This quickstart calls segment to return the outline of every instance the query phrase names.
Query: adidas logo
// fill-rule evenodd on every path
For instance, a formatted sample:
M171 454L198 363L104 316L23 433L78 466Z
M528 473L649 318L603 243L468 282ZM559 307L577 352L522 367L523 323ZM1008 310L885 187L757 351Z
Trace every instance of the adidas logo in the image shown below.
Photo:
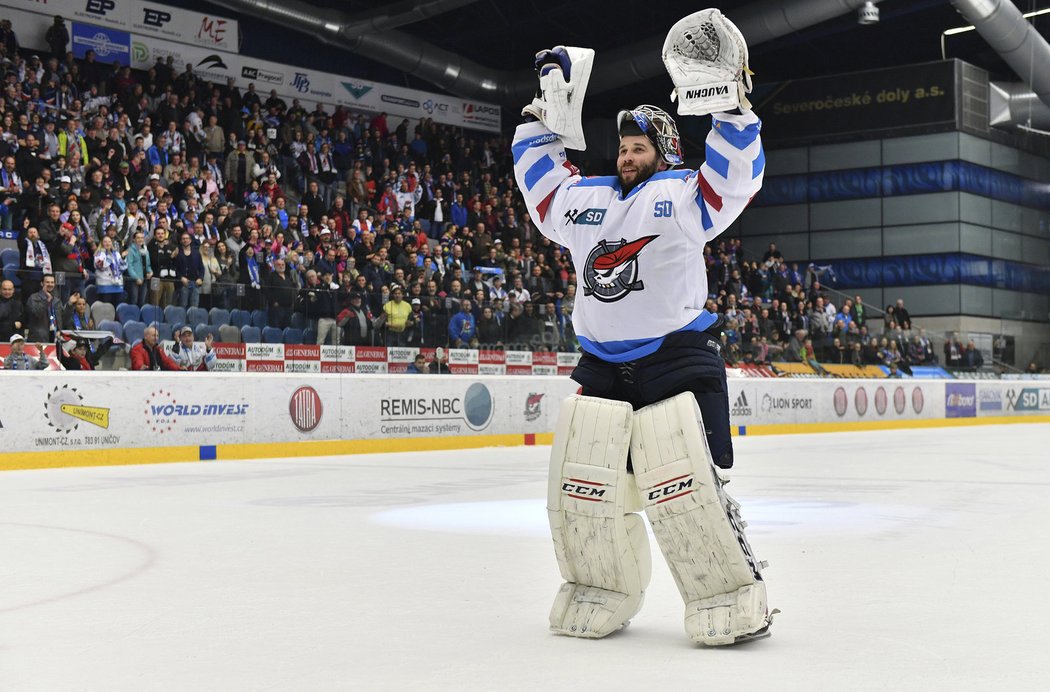
M742 390L734 402L730 412L732 417L745 416L751 416L753 412L745 393Z

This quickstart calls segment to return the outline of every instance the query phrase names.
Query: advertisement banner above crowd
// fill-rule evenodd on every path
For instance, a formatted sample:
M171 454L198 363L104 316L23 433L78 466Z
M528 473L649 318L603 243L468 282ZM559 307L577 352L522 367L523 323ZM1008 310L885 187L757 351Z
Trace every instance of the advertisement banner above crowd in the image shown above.
M134 69L147 70L160 58L165 60L171 55L176 73L184 72L186 64L192 65L195 74L202 79L224 84L231 79L243 90L253 82L257 91L267 95L272 89L290 104L294 98L309 108L318 103L325 104L329 112L335 104L357 111L376 113L384 112L395 117L414 119L430 118L439 123L482 131L499 132L502 113L499 106L363 80L256 59L241 55L208 50L195 46L132 35L131 64Z
M129 32L77 22L73 22L71 33L72 51L75 58L84 60L88 51L94 51L99 62L110 64L118 63L122 65L128 65L130 60L130 50L131 40Z
M239 50L239 26L236 20L207 13L202 13L157 3L148 3L137 0L48 0L44 2L25 3L27 10L50 16L60 15L70 21L85 22L100 27L139 34L149 39L163 39L200 46L208 49L235 52Z

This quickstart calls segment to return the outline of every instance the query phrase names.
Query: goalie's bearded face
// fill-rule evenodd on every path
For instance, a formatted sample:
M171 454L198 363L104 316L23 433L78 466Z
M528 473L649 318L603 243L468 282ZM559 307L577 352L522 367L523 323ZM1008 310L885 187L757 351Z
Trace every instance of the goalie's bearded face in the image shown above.
M645 135L626 135L621 137L617 162L617 175L624 195L630 192L633 188L647 180L664 165L651 141Z

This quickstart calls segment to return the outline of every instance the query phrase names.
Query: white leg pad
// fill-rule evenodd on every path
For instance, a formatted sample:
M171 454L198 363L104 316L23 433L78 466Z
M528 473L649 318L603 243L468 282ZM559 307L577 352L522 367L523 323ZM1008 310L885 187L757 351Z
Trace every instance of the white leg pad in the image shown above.
M685 625L689 638L705 645L721 645L765 635L769 625L765 588L759 572L764 565L756 561L742 529L747 525L740 519L739 506L725 491L708 449L700 409L692 393L685 393L639 410L634 415L631 456L643 504L658 542L686 604Z
M637 487L626 467L632 429L632 407L626 403L590 397L572 396L565 400L560 411L551 454L548 496L548 512L557 560L565 584L560 588L550 614L550 628L556 633L580 637L601 638L619 629L640 610L651 575L651 557L644 523L640 516L626 512L640 510Z

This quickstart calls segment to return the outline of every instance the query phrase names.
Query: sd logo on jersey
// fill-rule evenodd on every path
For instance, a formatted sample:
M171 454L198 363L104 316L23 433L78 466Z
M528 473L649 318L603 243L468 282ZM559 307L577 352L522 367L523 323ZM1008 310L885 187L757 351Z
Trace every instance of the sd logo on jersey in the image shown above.
M628 243L624 238L618 242L602 241L590 251L586 260L583 275L585 295L591 295L603 302L616 302L632 291L644 289L643 281L638 280L639 271L637 257L644 247L659 236L653 234Z

